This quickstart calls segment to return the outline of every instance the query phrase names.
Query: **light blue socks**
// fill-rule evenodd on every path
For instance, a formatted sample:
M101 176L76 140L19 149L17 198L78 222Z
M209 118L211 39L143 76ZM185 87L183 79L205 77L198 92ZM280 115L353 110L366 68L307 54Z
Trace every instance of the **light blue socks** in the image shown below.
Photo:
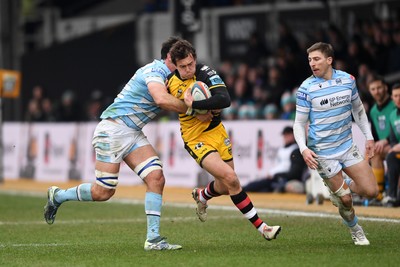
M355 227L353 226L357 225L358 221L358 217L356 216L354 216L354 219L352 221L348 222L347 223L344 219L343 222L343 223L349 227L350 228Z
M150 240L157 238L159 235L160 221L162 202L162 195L156 193L150 192L146 192L145 199L145 210L147 217L147 239Z
M56 192L54 196L55 201L59 204L61 204L66 201L93 201L91 194L91 190L92 184L90 183L85 183L65 190L61 189Z

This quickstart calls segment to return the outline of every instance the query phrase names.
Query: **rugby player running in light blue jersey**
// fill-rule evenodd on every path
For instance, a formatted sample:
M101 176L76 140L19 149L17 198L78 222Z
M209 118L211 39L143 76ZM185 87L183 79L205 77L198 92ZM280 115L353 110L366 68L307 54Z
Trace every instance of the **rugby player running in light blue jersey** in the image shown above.
M334 51L330 44L318 42L307 49L309 64L313 74L301 84L297 92L296 115L294 126L295 137L306 164L312 169L316 169L331 192L331 201L337 207L345 225L349 227L353 241L357 245L366 245L370 244L358 222L353 205L351 192L355 192L361 196L372 198L376 197L378 193L378 187L374 175L370 166L354 143L352 135L352 116L366 138L366 155L370 158L374 156L374 142L365 111L359 96L354 77L343 71L337 70L332 67ZM351 178L344 180L342 170Z

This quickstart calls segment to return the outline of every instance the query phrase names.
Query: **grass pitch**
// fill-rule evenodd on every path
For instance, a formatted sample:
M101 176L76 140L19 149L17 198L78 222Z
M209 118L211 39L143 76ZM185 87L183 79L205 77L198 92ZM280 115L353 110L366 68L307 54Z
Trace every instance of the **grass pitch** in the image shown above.
M143 204L122 203L118 202L90 203L67 202L59 209L55 223L47 226L43 218L43 207L46 201L45 192L42 197L19 195L13 195L0 192L0 266L160 266L164 267L173 266L302 266L398 266L400 243L400 221L379 222L371 220L359 220L371 242L371 246L354 246L348 231L338 218L310 217L294 216L286 213L278 214L266 214L261 212L260 216L272 225L277 224L283 227L278 239L269 242L263 239L248 221L237 211L210 209L207 222L201 223L195 215L195 206L185 207L163 206L161 234L168 237L169 242L181 244L184 249L177 251L144 251L143 247L146 235L146 220Z

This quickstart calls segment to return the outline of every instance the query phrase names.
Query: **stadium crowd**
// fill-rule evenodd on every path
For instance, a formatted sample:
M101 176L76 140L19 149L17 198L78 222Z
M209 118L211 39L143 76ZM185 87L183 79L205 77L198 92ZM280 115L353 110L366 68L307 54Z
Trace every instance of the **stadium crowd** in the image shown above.
M385 75L400 71L400 22L388 20L373 21L363 20L355 24L348 39L340 29L333 25L328 26L327 31L322 31L301 41L297 39L295 35L285 23L280 24L278 48L272 51L256 37L250 41L246 62L240 62L224 61L220 67L220 74L224 77L233 100L233 105L224 111L225 119L293 119L295 97L293 95L304 78L310 75L307 58L303 52L313 43L319 41L331 43L335 49L335 58L334 67L345 71L356 77L359 91L368 113L369 108L373 102L372 98L367 88L367 80L375 73Z
M75 93L71 90L64 91L60 99L54 100L49 98L46 93L46 89L42 85L37 85L32 90L32 96L28 103L25 113L25 121L32 122L68 122L91 121L99 121L101 113L104 109L106 103L110 103L110 99L105 100L102 92L98 90L93 90L88 101L81 103Z
M335 50L335 58L334 67L345 71L356 77L359 91L368 114L369 107L373 104L373 99L368 91L367 84L368 78L377 73L383 76L400 71L400 22L396 20L359 20L352 28L350 33L346 34L334 25L329 26L306 38L298 38L284 22L280 23L279 40L275 49L270 47L254 34L249 40L248 51L244 60L226 60L220 63L216 68L225 81L232 100L232 105L223 111L224 120L239 119L294 119L295 101L294 94L302 80L310 74L307 59L304 52L309 45L315 42L320 41L331 43ZM47 99L43 87L41 95L34 87L32 91L32 98L26 109L25 121L83 121L98 120L101 110L113 100L105 98L102 92L94 90L90 100L83 103L78 101L73 90L68 90L63 93L60 99ZM160 117L176 119L175 114L163 113Z

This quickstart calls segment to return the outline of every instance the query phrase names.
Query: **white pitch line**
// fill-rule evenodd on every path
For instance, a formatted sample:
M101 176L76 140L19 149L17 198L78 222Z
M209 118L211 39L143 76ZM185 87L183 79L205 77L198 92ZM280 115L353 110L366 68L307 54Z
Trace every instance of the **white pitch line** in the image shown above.
M265 209L258 209L258 213L264 213L269 215L288 216L311 217L315 217L335 219L340 219L340 216L326 213L316 212L291 211L285 210ZM114 219L98 220L100 219L92 220L91 219L85 220L71 220L57 221L56 224L91 224L96 223L103 224L108 223L112 224L119 223L145 223L147 218L137 218L135 219ZM9 247L13 248L34 247L50 247L71 246L75 244L61 243L55 243L43 244L37 243L15 244L0 244L0 248L5 248ZM400 220L396 219L369 217L358 217L364 221L395 223L400 223ZM162 217L161 220L165 221L184 222L198 219L194 215L189 217ZM41 224L45 225L44 221L7 222L0 221L0 226L5 225L24 225ZM213 216L208 218L208 220L235 219L240 219L244 217L239 214L235 215L229 216ZM237 207L223 206L214 205L216 206L210 206L209 209L216 210L237 211ZM139 200L130 200L125 199L121 200L114 200L110 202L129 204L143 204L143 201ZM179 203L166 203L165 206L184 208L193 208L194 205Z
M76 243L21 243L17 244L0 244L0 248L5 248L10 247L15 248L34 247L54 247L71 246L75 246L78 244ZM96 245L99 243L95 242L85 242L85 244L91 244ZM102 242L102 244L112 244L116 242L114 242Z
M256 208L258 213L264 213L268 215L272 214L276 215L285 216L312 217L327 218L338 219L342 218L338 215L329 213L319 212L298 211L290 210L273 209L263 208ZM379 222L400 223L400 219L396 219L379 217L374 217L358 216L359 219L365 221ZM207 209L218 210L237 211L237 208L233 206L211 205ZM189 207L190 208L194 206L190 204L178 203L166 203L165 206L180 207L185 208ZM122 200L127 203L130 200ZM140 203L144 203L143 201Z
M82 220L84 219L78 220L57 220L54 224L62 224L66 225L79 224L104 224L127 223L146 223L147 219L145 218L145 214L143 214L143 218L121 219L88 219ZM0 221L0 226L5 225L10 225L14 226L23 225L47 225L44 219L40 221L16 221L10 222ZM190 217L161 217L161 221L172 221L177 222L195 220L198 218L190 215ZM228 218L236 218L240 216L219 216L215 219Z
M264 213L268 215L275 214L273 215L287 216L310 217L328 218L337 219L341 219L340 215L336 215L331 213L317 212L301 211L287 210L275 209L261 208L257 208L258 213ZM400 219L389 218L379 217L374 217L358 216L359 219L363 221L380 222L396 223L400 223ZM112 199L107 202L111 203L134 204L144 204L144 200L124 199ZM168 202L162 205L166 206L185 208L193 208L195 204L182 203L178 203ZM35 193L30 193L14 191L4 191L0 190L0 192L12 195L21 195L38 196L43 197L43 194ZM212 205L207 208L209 209L218 210L237 211L237 208L233 206ZM67 221L70 223L81 223L78 219L73 221ZM8 222L0 222L0 226ZM36 224L37 222L33 222ZM93 222L93 220L90 221ZM14 223L17 224L17 222Z
M3 244L0 244L0 248L13 247L53 247L66 246L73 245L71 244L61 244L51 243L47 244L33 243L28 243L26 244L11 244L7 245Z

